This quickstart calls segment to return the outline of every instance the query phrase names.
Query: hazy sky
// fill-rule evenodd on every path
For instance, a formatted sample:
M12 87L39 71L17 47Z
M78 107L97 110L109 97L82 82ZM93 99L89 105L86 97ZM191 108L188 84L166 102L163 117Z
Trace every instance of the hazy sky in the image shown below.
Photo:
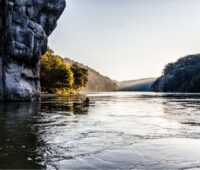
M67 0L67 8L58 22L58 26L51 36L49 42L50 47L57 53L64 57L68 57L74 60L78 61L95 69L101 73L110 77L116 80L124 80L159 76L165 64L174 61L180 57L190 54L200 53L200 0Z

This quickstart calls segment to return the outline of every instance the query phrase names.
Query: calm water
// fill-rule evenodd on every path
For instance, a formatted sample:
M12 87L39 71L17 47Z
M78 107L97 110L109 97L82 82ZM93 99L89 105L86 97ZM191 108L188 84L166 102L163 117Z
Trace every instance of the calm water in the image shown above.
M98 93L96 94L87 94L94 103L88 108L73 107L71 103L75 97L44 98L41 103L14 103L0 104L0 169L6 168L58 169L196 169L200 169L200 94L172 94L138 93Z

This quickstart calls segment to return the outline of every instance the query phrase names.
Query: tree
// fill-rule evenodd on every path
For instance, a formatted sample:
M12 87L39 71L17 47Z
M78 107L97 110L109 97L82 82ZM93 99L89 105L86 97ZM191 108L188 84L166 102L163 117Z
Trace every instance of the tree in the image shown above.
M175 62L174 63L170 63L166 65L163 71L163 75L159 78L153 83L152 88L154 91L171 92L200 92L200 55L198 54L196 55L191 55L181 58Z
M200 92L200 74L198 74L192 78L191 85L193 89L194 92Z
M172 63L168 63L165 67L163 71L163 75L169 74L169 73L173 71L174 67L174 64Z
M72 63L71 70L73 72L74 80L73 87L75 91L80 90L81 87L85 87L87 85L88 79L88 70L84 68L79 66L78 64L74 63L73 65Z
M73 80L73 74L70 68L60 56L54 54L53 50L49 49L48 49L46 53L41 59L41 76L40 74L41 87L43 92L54 93L62 93L70 90L71 88L72 90Z

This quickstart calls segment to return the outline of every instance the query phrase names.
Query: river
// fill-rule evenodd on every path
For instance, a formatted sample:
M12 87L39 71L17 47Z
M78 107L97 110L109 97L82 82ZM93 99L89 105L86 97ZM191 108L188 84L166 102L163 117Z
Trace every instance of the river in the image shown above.
M93 103L90 107L86 108L78 107L73 107L71 103L78 96L54 97L44 97L40 103L0 103L0 169L6 168L35 169L121 169L196 169L200 169L200 94L180 94L117 92L109 93L91 93L87 95Z

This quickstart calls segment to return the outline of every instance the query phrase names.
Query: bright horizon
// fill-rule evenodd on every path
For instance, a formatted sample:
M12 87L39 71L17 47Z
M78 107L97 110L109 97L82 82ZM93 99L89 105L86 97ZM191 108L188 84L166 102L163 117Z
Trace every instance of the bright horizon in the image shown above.
M59 20L57 29L52 34L49 40L49 45L55 52L63 57L67 57L71 59L82 63L113 79L120 81L160 76L162 70L166 64L186 55L200 53L200 4L199 0L124 0L67 0L67 8Z

